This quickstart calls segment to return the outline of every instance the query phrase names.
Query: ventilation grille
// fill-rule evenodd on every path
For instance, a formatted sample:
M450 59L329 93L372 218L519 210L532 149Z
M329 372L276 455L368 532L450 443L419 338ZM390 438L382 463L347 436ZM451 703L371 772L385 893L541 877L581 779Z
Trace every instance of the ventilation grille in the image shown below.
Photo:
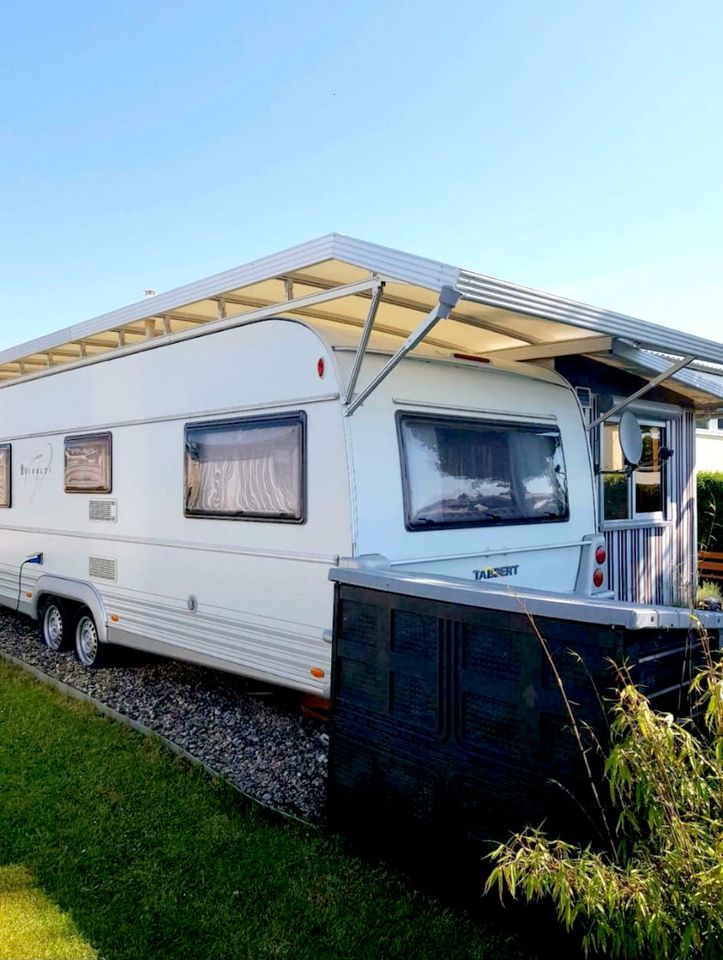
M89 499L89 519L96 521L117 521L117 501L110 499L98 500L100 499Z
M92 578L115 582L117 578L117 561L113 559L97 557L89 557L89 574Z

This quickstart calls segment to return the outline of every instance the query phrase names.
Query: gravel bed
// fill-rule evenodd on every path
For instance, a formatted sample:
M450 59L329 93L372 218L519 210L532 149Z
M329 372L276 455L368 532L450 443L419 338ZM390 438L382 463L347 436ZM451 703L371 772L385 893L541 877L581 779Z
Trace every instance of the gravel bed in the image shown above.
M186 663L115 648L113 665L93 672L83 668L71 652L53 653L38 640L37 625L28 618L0 611L0 649L155 730L213 768L227 780L265 804L319 826L323 825L326 793L328 737L321 722L302 715L298 695L243 678Z

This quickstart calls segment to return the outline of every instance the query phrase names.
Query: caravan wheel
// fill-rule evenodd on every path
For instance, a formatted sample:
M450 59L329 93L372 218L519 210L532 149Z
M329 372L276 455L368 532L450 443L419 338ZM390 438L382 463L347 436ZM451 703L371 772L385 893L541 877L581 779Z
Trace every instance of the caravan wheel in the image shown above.
M99 639L96 624L90 611L86 608L82 608L78 615L75 628L75 648L77 659L87 668L97 668L103 665L106 651Z
M66 648L69 640L70 626L68 611L65 605L59 599L51 598L44 602L39 620L40 636L43 643L50 649L57 652Z

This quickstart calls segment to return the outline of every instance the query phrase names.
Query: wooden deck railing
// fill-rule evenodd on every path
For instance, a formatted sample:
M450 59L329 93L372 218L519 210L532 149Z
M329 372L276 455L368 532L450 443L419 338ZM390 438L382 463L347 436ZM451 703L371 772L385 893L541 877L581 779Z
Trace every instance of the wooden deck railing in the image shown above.
M707 551L699 551L698 556L698 574L700 580L719 581L723 582L723 553Z

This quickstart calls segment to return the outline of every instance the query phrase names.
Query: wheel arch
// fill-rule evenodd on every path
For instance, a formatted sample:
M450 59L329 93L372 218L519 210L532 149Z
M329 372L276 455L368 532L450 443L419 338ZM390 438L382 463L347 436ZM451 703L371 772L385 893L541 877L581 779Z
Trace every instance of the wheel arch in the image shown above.
M107 629L105 605L101 596L92 584L83 581L52 575L41 575L35 584L29 612L34 619L38 619L41 603L44 597L51 596L77 602L87 607L91 612L95 621L98 637L101 643L107 643Z

